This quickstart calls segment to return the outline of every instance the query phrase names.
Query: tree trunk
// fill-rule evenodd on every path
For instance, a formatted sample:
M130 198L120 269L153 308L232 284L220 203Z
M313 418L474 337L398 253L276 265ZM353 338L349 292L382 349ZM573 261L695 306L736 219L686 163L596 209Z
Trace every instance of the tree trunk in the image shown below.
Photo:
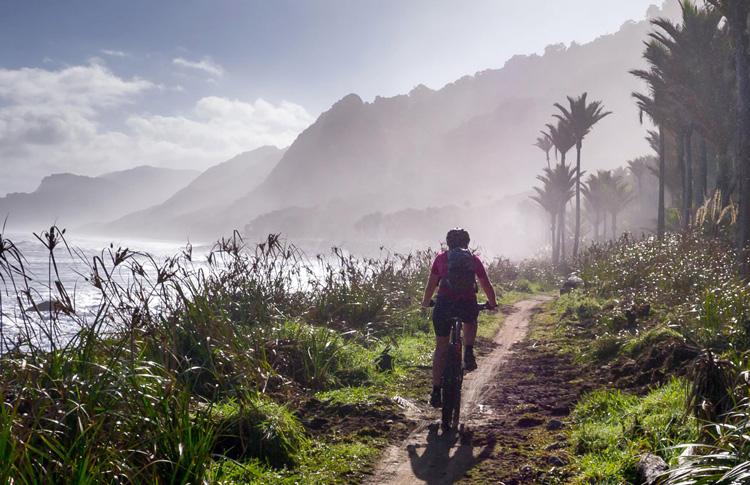
M594 230L594 241L598 242L599 240L599 234L600 218L599 211L595 211Z
M574 238L573 252L572 254L574 258L577 257L579 247L580 239L581 212L580 209L580 193L581 163L581 158L582 142L578 141L576 145L576 195L575 193L576 200L575 204L576 208L576 214Z
M558 249L557 232L557 220L558 216L556 212L551 215L551 232L552 240L551 238L552 250L552 262L556 265L558 261L559 257Z
M613 240L617 240L617 214L618 213L614 212L612 214L612 218L611 225Z
M701 135L700 144L700 171L697 184L695 201L697 206L701 206L708 195L708 153L707 144L705 138Z
M566 258L566 246L565 242L566 234L566 214L565 203L561 209L560 216L558 225L559 241L560 239L559 247L560 261L564 262Z
M686 204L685 199L687 190L686 189L686 178L685 155L685 138L684 131L680 130L677 135L677 152L678 164L680 175L680 183L681 191L680 206L681 226L684 230L687 226L685 222L685 210Z
M689 228L692 216L693 188L692 134L694 129L688 128L683 135L684 150L683 153L684 158L682 214L682 229L686 230Z
M658 195L657 234L659 238L663 238L665 231L665 144L665 136L663 126L660 124L659 131L660 144L659 163L659 176L658 180L659 184Z
M748 67L748 59L749 51L747 25L749 7L746 1L735 0L731 2L727 16L734 42L735 63L738 85L738 99L738 134L737 161L739 180L739 201L737 245L741 268L741 274L745 277L750 276L750 272L746 260L745 251L750 241L750 71Z
M731 177L730 173L731 169L731 165L728 150L724 149L717 155L718 159L718 171L716 183L716 189L721 192L722 207L725 207L729 205L731 198L732 190L731 185Z

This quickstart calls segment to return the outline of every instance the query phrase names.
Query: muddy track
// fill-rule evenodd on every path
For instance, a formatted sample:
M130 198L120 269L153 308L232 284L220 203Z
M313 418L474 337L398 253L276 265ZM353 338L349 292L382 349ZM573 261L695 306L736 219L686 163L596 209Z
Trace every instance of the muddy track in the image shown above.
M407 485L424 483L432 485L452 483L464 476L466 472L492 452L492 444L485 443L476 447L471 440L472 429L482 426L493 412L489 405L488 392L494 379L511 353L511 346L526 336L534 309L549 298L542 297L517 302L494 339L495 346L489 354L479 360L479 369L465 377L463 388L462 412L463 432L443 434L439 425L439 416L437 412L422 421L404 442L388 447L372 475L365 483L369 485L380 484Z

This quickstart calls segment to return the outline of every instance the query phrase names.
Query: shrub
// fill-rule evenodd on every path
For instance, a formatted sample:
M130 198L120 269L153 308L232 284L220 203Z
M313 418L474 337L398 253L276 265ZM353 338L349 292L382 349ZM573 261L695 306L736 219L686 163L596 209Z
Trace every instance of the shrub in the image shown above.
M294 380L303 386L317 390L334 388L348 383L365 381L369 374L373 355L353 341L348 341L337 332L329 328L312 325L297 321L289 321L276 328L259 333L255 338L259 337L270 346L267 350L269 361L278 372Z
M574 424L571 436L571 445L578 455L576 464L581 470L577 483L632 483L635 479L635 465L640 454L647 452L656 454L673 463L681 450L674 447L679 443L695 438L697 429L694 419L684 419L685 381L674 379L663 387L653 390L643 398L615 390L591 392L580 400L571 416Z
M274 467L292 466L298 463L299 453L309 445L309 440L304 433L304 429L298 419L285 407L272 401L261 395L246 395L239 399L227 401L215 407L212 412L212 419L217 430L217 438L214 452L238 460L245 460L249 458L256 458Z
M622 352L627 355L636 356L645 350L667 341L672 340L683 340L682 335L673 329L666 327L656 327L639 334L634 338L627 341L622 347Z
M617 336L609 334L605 334L594 339L592 352L595 358L601 360L609 359L617 355L622 345L620 340Z

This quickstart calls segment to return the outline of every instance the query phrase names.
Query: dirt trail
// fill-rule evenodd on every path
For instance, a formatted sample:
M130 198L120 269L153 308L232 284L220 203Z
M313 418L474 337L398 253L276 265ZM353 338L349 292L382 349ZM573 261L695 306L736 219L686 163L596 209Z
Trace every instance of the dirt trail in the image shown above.
M486 403L489 385L511 353L511 346L526 336L531 315L535 307L548 299L543 296L515 303L513 313L507 316L503 325L494 339L495 346L491 353L479 360L479 370L466 375L463 387L462 418L465 428L461 435L454 433L444 436L440 430L439 417L437 412L418 426L403 443L391 446L385 451L383 459L366 483L370 485L379 484L405 485L418 484L450 484L464 476L467 471L490 454L494 447L494 443L485 443L481 446L473 446L471 438L472 429L482 424L494 412Z

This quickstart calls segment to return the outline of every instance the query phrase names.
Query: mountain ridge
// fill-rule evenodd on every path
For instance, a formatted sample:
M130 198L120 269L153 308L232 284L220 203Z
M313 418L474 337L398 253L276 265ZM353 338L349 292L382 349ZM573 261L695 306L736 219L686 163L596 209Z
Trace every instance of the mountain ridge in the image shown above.
M108 172L95 177L68 173L57 173L44 177L37 188L32 192L26 193L20 192L10 193L0 199L0 216L9 220L13 228L33 228L37 225L47 225L54 223L62 226L75 227L121 216L131 211L157 202L169 196L197 176L198 172L190 170L171 169L148 166L140 166L116 172Z

